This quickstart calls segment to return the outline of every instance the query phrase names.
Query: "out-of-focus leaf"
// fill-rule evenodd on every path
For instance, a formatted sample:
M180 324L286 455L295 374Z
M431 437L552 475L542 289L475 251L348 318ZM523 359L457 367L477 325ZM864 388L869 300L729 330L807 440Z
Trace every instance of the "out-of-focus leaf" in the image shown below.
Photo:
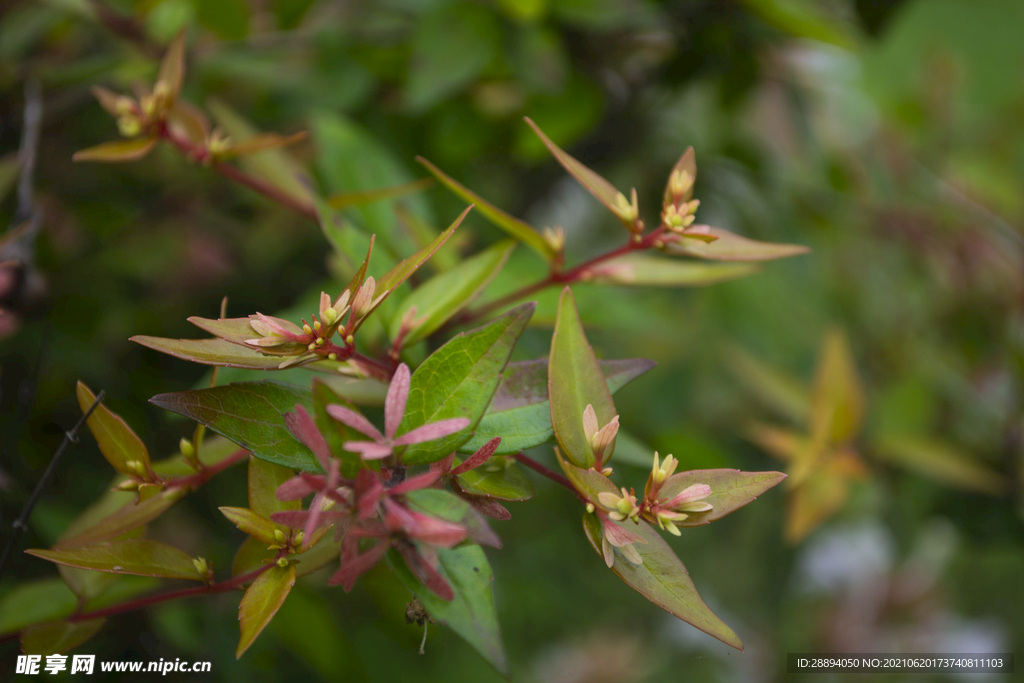
M637 286L701 286L714 284L738 278L757 272L758 267L752 264L740 263L727 264L707 263L680 260L643 253L634 253L625 255L596 266L589 272L593 282Z
M654 450L648 446L635 436L620 428L617 434L614 455L616 465L624 464L642 468L650 469L653 463L653 456Z
M57 563L88 570L164 578L204 581L206 577L199 573L188 554L167 544L140 539L110 541L76 549L58 550L31 549L26 553Z
M532 498L536 493L536 488L532 481L514 464L507 466L497 466L493 470L486 464L458 475L457 479L459 487L466 493L508 501L523 501Z
M525 119L550 152L563 167L621 221L629 230L634 228L633 222L622 217L619 197L626 199L624 195L609 182L601 176L564 151L549 138L529 117Z
M339 210L354 206L358 206L388 199L392 199L424 190L433 183L429 178L422 178L408 183L386 187L366 190L335 193L328 197L327 201L330 206Z
M239 156L244 156L275 149L283 148L303 140L307 137L307 132L301 132L285 136L275 133L258 133L239 142L232 144L227 151L220 154L219 158L227 158Z
M675 474L665 481L659 497L663 499L671 499L693 484L705 484L711 487L711 495L701 501L713 504L713 509L706 512L690 512L685 520L675 522L676 526L692 527L710 523L750 503L763 493L783 481L787 476L779 472L745 472L729 469L714 469L710 470L694 470Z
M186 139L195 145L205 145L210 134L209 122L205 114L200 110L187 102L179 100L175 102L167 113L166 118L167 126L173 134Z
M472 301L494 276L500 271L515 245L509 241L503 241L423 283L401 302L392 318L390 329L390 337L395 340L400 330L403 316L414 306L416 307L415 320L423 321L413 329L404 340L404 347L411 347L434 332Z
M267 517L246 508L224 506L219 508L224 515L243 532L257 539L265 545L278 544L274 534L275 530L287 534L287 528L272 521Z
M738 347L733 346L727 349L726 362L729 369L745 386L766 404L797 423L805 423L810 413L810 403L809 390L798 380L763 363L758 359Z
M292 197L303 202L312 202L312 197L309 189L299 178L309 173L283 149L271 149L247 155L239 159L239 165L248 172L266 180ZM246 140L258 134L257 129L219 99L211 98L205 103L218 124L235 140Z
M666 205L672 204L675 200L671 187L671 181L672 177L675 173L685 171L689 176L691 180L691 184L688 190L684 192L680 200L683 201L689 201L693 195L693 183L696 179L697 175L697 169L695 161L695 153L693 147L689 147L681 156L670 173L663 196L663 203Z
M443 184L454 193L466 201L472 203L485 218L517 240L521 241L539 254L544 259L550 261L554 256L554 250L533 227L503 211L456 181L423 157L417 157L416 160L423 165Z
M747 437L771 454L785 461L793 461L802 459L807 452L813 450L813 443L810 438L797 432L762 423L752 423L747 430Z
M28 626L21 632L21 640L22 652L27 655L42 655L61 654L86 642L99 632L106 620L102 618L73 622L64 621L36 623Z
M473 437L459 449L462 453L473 453L494 437L502 437L496 453L501 454L515 453L547 442L553 435L550 406L548 400L548 359L538 359L509 363L487 412L481 420ZM632 380L654 367L655 362L645 359L619 359L598 361L609 390L613 394Z
M627 528L648 542L632 544L644 561L638 565L621 556L617 556L612 569L623 581L654 604L711 636L741 651L744 647L737 635L711 611L701 598L685 567L660 535L643 520L637 525L629 524ZM584 514L583 523L587 538L598 555L602 557L602 525L595 514Z
M341 671L350 670L354 665L344 629L339 628L336 605L318 594L299 586L290 593L288 599L280 608L271 625L273 631L302 661L318 671L324 680L335 680ZM301 564L297 568L297 576L301 571Z
M301 509L301 501L280 501L276 498L275 493L278 487L293 476L293 471L288 468L250 456L248 463L248 492L249 508L254 512L265 517L269 517L275 512Z
M439 440L409 446L402 457L405 464L424 464L443 458L467 441L488 407L500 381L501 375L519 338L533 314L535 303L520 305L485 326L458 335L432 354L412 375L405 415L397 432L399 436L427 423L463 417L471 421L465 429Z
M147 155L157 142L157 138L135 138L108 142L76 152L72 157L73 161L92 161L112 163L132 161L140 159Z
M836 444L856 437L862 425L864 409L863 391L852 356L844 335L836 330L831 330L826 336L816 372L812 394L810 421L810 432L816 444L822 444L826 439Z
M356 405L383 406L386 396L388 385L375 378L356 378L325 374L314 379L327 386L343 401L347 401Z
M809 0L742 0L744 4L755 14L769 24L794 36L833 44L848 49L856 47L856 36L849 30L853 23L840 23L828 17L820 4Z
M708 228L708 233L718 238L712 242L707 242L701 239L690 237L680 237L676 240L668 243L666 249L667 253L687 255L711 260L730 261L759 261L772 260L807 253L811 250L806 246L790 244L763 242L750 239L720 228L705 226L692 226L691 230L698 227Z
M297 569L293 564L286 567L274 566L256 578L243 595L239 608L239 617L241 634L239 643L236 649L236 659L240 659L242 654L249 648L257 637L273 618L284 602L295 583Z
M126 533L151 521L167 510L187 493L186 488L171 488L163 491L139 503L129 502L115 512L103 518L96 523L71 536L62 536L54 546L54 549L76 548L94 544L111 539Z
M787 504L788 509L784 535L788 543L795 545L801 542L816 528L843 508L849 496L850 490L847 478L827 467L815 471L789 493Z
M97 406L87 421L87 425L96 439L102 453L107 460L119 473L136 475L140 473L127 465L130 462L139 462L147 471L150 464L148 451L141 440L126 423L123 419L101 404ZM84 414L95 401L95 394L80 380L77 386L77 396L80 407Z
M586 338L572 292L567 286L561 294L548 366L551 419L555 437L569 462L588 469L596 464L592 446L584 431L583 414L587 405L593 405L599 427L608 424L617 414L609 389L595 355ZM608 452L614 452L613 442L609 445Z
M312 410L311 393L282 383L265 381L260 382L246 382L200 390L160 394L149 400L156 405L194 420L245 448L255 456L283 466L306 471L321 471L319 464L310 450L290 434L282 417L298 404Z
M21 583L7 590L0 598L0 634L15 632L30 624L58 620L71 615L76 608L77 598L61 579L55 577Z
M157 83L162 83L168 88L172 99L177 98L183 83L185 72L185 31L180 31L176 37L172 40L163 59L159 70Z
M493 574L485 555L479 545L465 544L455 548L438 550L439 571L448 582L454 592L454 599L449 602L442 599L425 587L411 572L402 558L393 550L388 555L389 564L404 584L420 601L430 615L456 632L480 653L488 663L503 675L508 675L508 664L502 641L491 589Z
M423 112L459 90L476 78L500 51L503 33L499 20L488 7L470 3L438 4L418 22L411 43L411 53L406 90L406 101L412 112Z
M212 3L205 0L192 0L197 19L201 25L209 29L225 40L241 40L248 34L250 9L245 0L218 0Z
M930 479L961 489L992 495L1002 495L1008 491L1008 480L976 459L946 443L929 437L884 434L873 439L873 454L880 459L902 466Z

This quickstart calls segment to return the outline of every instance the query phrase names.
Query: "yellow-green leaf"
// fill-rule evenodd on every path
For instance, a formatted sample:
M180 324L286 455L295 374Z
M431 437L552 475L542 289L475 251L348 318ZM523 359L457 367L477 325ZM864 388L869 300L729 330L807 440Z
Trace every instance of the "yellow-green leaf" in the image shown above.
M738 278L757 272L758 266L746 263L708 263L670 258L646 253L632 253L613 259L594 267L588 274L593 282L637 286L705 286Z
M289 530L285 527L274 522L267 517L245 508L223 506L218 509L234 524L242 531L267 545L278 544L279 540L275 538L275 530L288 535Z
M162 61L158 76L158 83L163 83L168 89L172 100L177 98L183 83L185 71L184 52L185 33L182 29L171 43Z
M946 443L929 437L883 434L873 441L873 453L879 458L904 467L930 479L960 489L992 495L1006 494L1009 483L1006 478L976 459Z
M269 623L283 604L295 582L296 576L296 566L290 564L286 567L274 566L256 578L246 591L239 606L239 616L241 636L236 651L236 658L240 658Z
M76 152L72 157L73 161L93 161L113 163L138 160L147 155L157 142L157 138L135 138L108 142Z
M197 570L188 554L167 544L140 539L110 541L75 549L55 550L31 549L27 553L56 563L87 570L164 578L203 581L207 578Z
M820 446L826 442L840 443L856 437L863 421L864 405L863 389L845 336L839 330L830 330L826 335L816 372L812 394L810 421L810 431L815 443Z
M454 193L463 199L475 205L482 215L497 227L503 230L517 240L521 241L549 261L555 256L555 252L551 245L531 226L523 221L503 211L456 181L423 157L416 157L417 161L424 166L443 184Z
M358 206L384 200L397 198L409 194L421 191L429 187L433 181L427 177L410 182L392 186L367 190L336 193L328 197L327 202L332 208L340 210L353 206Z
M583 414L588 404L593 405L600 428L607 424L617 415L608 386L596 357L586 338L572 292L567 286L560 297L548 368L551 421L555 436L566 458L577 467L589 468L595 465L595 454L583 428ZM614 453L614 440L608 447L607 452Z
M102 454L113 467L122 474L138 476L142 473L148 472L150 462L148 452L144 444L123 419L101 404L93 412L87 420L87 424L97 441ZM81 380L77 386L77 396L81 411L86 412L95 400L95 395ZM127 463L140 463L137 469Z
M103 617L84 621L72 622L65 621L53 622L45 622L28 625L21 633L21 642L22 652L27 655L43 655L60 654L79 646L97 634L106 621Z
M708 234L719 238L711 242L695 237L680 237L676 240L668 243L666 249L668 253L687 255L711 260L730 261L759 261L772 260L807 253L811 250L806 246L790 244L763 242L747 238L717 227L701 226L692 226L708 228Z

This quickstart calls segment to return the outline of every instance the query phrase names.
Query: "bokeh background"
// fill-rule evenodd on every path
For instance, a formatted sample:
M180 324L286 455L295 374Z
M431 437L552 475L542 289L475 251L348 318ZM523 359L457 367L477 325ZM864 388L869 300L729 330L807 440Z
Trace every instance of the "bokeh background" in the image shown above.
M548 481L498 529L507 546L491 557L497 606L516 682L767 681L787 679L785 653L803 651L1024 652L1024 419L1024 4L1016 0L350 0L7 0L0 13L0 227L18 224L17 156L32 82L38 83L43 110L31 195L40 230L15 244L24 267L0 283L6 315L0 319L0 477L4 536L78 410L73 394L76 379L107 391L107 404L134 425L155 456L173 453L192 426L146 404L150 396L203 383L207 370L133 345L131 334L196 338L186 316L214 317L225 294L232 314L281 311L315 294L332 276L330 248L312 224L162 147L143 162L120 165L72 164L73 151L116 137L116 127L87 90L95 83L122 90L152 79L163 47L184 26L189 40L185 98L214 112L225 127L234 113L261 129L312 134L289 152L325 192L377 188L427 175L412 160L421 154L490 200L536 226L563 225L572 262L621 242L621 227L548 156L521 118L531 116L553 139L622 188L637 187L647 217L654 218L668 170L687 145L697 149L700 220L759 239L809 244L812 254L768 264L753 277L700 289L575 288L599 355L649 357L660 366L615 396L625 429L650 448L677 455L684 467L784 468L745 436L753 419L783 425L800 410L778 399L783 373L808 386L827 330L845 332L865 389L867 424L855 443L869 469L841 510L800 544L785 543L786 492L782 486L726 519L671 541L708 602L748 646L741 655L649 605L605 569L580 534L578 503ZM455 634L433 627L424 657L416 653L422 630L403 624L405 596L380 572L346 596L320 573L300 583L272 625L237 663L237 595L177 603L114 619L81 650L105 659L211 659L214 672L194 680L486 681L500 678ZM225 568L242 537L215 509L245 501L242 469L220 476L160 519L151 532ZM46 546L110 482L109 468L88 435L66 460L37 509L21 548ZM437 186L412 198L348 213L372 231L403 207L429 225L447 225L463 204ZM57 575L51 564L16 553L0 581L0 601L20 581ZM544 356L549 345L553 294L548 292L516 357ZM521 247L496 288L529 281L541 266ZM458 248L472 252L501 236L478 216L471 216ZM924 442L907 466L882 451L880 434ZM17 641L0 642L0 673L12 677ZM640 486L646 472L623 464L618 475ZM736 348L776 374L753 372Z

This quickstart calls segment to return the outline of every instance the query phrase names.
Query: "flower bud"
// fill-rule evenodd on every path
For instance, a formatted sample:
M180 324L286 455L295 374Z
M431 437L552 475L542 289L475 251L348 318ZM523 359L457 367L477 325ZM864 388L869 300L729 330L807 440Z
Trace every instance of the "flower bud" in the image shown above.
M615 199L615 210L622 220L632 223L636 222L639 216L638 202L636 190L633 188L630 201L620 192Z
M694 179L688 171L684 169L680 169L673 172L670 177L670 189L674 198L678 200L693 188Z
M190 440L184 437L180 439L179 445L180 451L186 460L193 461L196 457L196 452L194 447Z
M273 535L276 541L283 544L287 539L286 535L279 529L274 529Z
M192 559L192 563L196 570L201 575L205 578L209 576L209 566L206 559L202 557L197 557Z

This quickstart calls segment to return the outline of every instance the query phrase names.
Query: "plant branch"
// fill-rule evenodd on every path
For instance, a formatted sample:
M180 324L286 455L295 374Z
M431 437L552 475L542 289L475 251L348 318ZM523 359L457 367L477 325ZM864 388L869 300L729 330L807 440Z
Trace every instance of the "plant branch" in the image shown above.
M168 487L180 488L185 487L196 488L205 484L216 474L247 459L250 453L246 449L242 448L226 458L213 465L205 467L199 472L191 476L166 480L163 484Z
M597 256L566 271L553 270L544 278L456 318L452 325L459 325L472 322L504 308L530 295L543 290L550 286L562 284L570 284L586 279L592 268L604 262L634 251L650 249L664 233L664 227L659 227L638 240L632 238L624 245Z
M298 199L270 183L227 163L212 161L211 166L218 173L270 199L315 222L318 222L318 214L314 206ZM210 152L204 146L194 145L189 141L173 134L165 125L161 125L159 133L161 137L177 147L191 159L201 163L210 163Z
M28 528L27 523L35 505L52 478L64 454L70 445L78 442L77 433L92 413L100 404L105 396L104 391L101 390L89 408L70 431L65 432L64 438L54 455L19 517L13 524L11 533L0 559L0 575L7 559L21 533Z
M267 564L253 571L220 583L216 583L154 595L101 609L75 614L67 619L71 622L76 622L116 615L144 608L156 604L178 599L224 592L235 589L253 580L275 565Z
M571 483L567 478L534 460L521 452L511 456L516 460L534 471L566 488L576 494L579 495Z

